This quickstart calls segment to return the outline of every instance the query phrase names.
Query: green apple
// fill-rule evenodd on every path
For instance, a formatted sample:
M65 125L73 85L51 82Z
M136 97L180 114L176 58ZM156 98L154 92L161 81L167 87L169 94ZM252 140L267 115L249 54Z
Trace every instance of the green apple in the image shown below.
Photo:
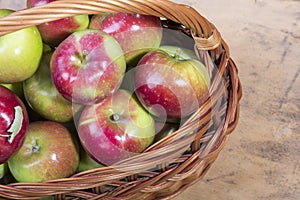
M83 148L80 148L80 161L78 166L77 171L80 172L93 169L103 167L103 165L102 165L97 162L92 158L90 156Z
M8 167L7 162L0 164L0 179L4 177L6 175L8 171Z
M79 163L79 154L73 137L69 130L59 123L50 121L38 121L30 123L26 134L24 143L20 149L8 162L9 169L15 179L19 182L38 182L69 177L75 173Z
M42 40L39 32L37 28L34 26L27 28L23 29L4 35L0 37L0 72L0 83L11 83L20 82L32 76L37 69L42 55L43 47ZM13 12L13 10L4 9L0 9L0 17L3 17Z
M61 122L67 122L72 120L73 116L72 103L64 98L57 90L52 81L50 70L50 60L52 55L52 51L46 51L43 55L38 69L35 74L28 79L24 81L23 86L25 99L32 109L44 118L52 121Z
M0 84L14 92L19 98L23 100L24 98L23 87L23 83L22 81L20 82L12 83L4 84Z

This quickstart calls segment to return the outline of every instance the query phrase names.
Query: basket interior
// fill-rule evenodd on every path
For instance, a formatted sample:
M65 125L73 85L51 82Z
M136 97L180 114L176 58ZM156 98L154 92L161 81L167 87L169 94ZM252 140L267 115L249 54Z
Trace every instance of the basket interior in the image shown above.
M168 19L162 18L162 23L164 28L163 39L161 45L174 45L183 47L194 51L197 56L206 66L211 77L211 82L210 95L197 111L188 118L182 120L180 128L172 134L159 141L151 146L143 153L125 160L114 166L105 167L91 170L79 173L69 178L49 181L40 183L16 183L10 175L1 180L0 191L0 196L8 198L23 199L37 199L48 196L53 196L57 199L98 199L102 198L117 199L157 199L172 198L202 178L207 172L224 146L230 134L236 126L239 112L238 102L241 97L241 89L237 74L237 69L234 63L230 58L229 53L225 44L220 46L221 51L212 51L199 49L190 29L181 24Z

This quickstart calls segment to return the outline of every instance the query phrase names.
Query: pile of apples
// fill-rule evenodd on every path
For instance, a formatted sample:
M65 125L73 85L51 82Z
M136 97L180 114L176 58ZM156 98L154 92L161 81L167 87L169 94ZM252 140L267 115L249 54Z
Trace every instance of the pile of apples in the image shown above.
M75 173L97 167L114 165L123 160L143 152L146 148L178 129L181 121L189 117L208 97L210 82L210 77L205 67L196 57L193 51L181 47L169 45L161 45L163 30L160 18L146 15L122 13L105 13L91 16L83 15L61 19L17 31L0 37L0 161L3 175L8 170L17 182L36 182L69 177ZM26 5L30 8L52 2L54 0L28 0ZM0 18L15 11L0 9Z

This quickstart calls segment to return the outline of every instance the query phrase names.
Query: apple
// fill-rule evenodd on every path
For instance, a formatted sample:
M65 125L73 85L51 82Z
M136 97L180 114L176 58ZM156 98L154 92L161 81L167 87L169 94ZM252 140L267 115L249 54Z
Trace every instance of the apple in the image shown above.
M158 48L166 52L172 57L178 56L180 60L189 59L197 59L195 52L190 49L189 49L182 47L171 45L163 45Z
M89 24L89 19L88 15L77 15L73 17L69 17L52 21L41 24L37 26L41 34L42 38L44 42L45 43L51 46L56 46L72 33L81 30L87 29ZM57 0L27 0L27 7L30 8L40 6L52 2Z
M24 93L25 98L29 106L36 112L45 119L62 123L70 121L73 119L73 114L72 103L63 97L57 90L52 81L50 70L50 61L53 51L46 51L43 55L38 69L35 74L28 79L24 81L23 85Z
M50 121L38 121L30 123L26 134L24 143L20 149L8 162L9 169L15 179L19 182L38 182L69 177L74 174L79 163L79 155L78 150L73 138L68 129L59 123Z
M8 171L8 167L7 162L0 164L0 179L1 179L6 175Z
M210 83L210 78L207 70L203 64L199 60L193 59L186 59L179 55L169 55L168 52L158 49L159 50L154 50L146 54L139 62L136 68L134 80L135 90L137 97L141 103L150 113L156 117L169 120L180 120L194 112L208 96Z
M132 96L128 91L120 89L111 96L108 97L99 103L86 107L83 111L79 120L78 131L79 138L83 147L92 158L103 165L113 165L122 160L142 152L153 142L155 134L155 129L154 120Z
M118 89L122 81L126 68L125 58L124 57L123 52L119 44L114 38L102 31L96 30L84 30L73 33L58 46L54 52L51 59L50 66L51 74L54 84L60 93L68 100L76 103L89 105L100 101L113 93Z
M94 29L101 30L113 36L120 44L125 54L126 61L129 66L135 66L140 58L146 53L151 50L158 48L161 42L163 33L160 18L154 16L137 14L127 13L108 13L102 14L94 15L91 20L89 28Z
M195 52L190 49L185 48L180 46L168 45L163 45L158 48L166 52L171 56L173 57L176 55L180 60L189 59L197 59ZM119 87L126 90L130 90L128 91L133 92L135 91L135 85L133 81L131 80L134 80L135 72L135 68L131 68L130 70L126 71L125 75L123 79L122 85Z
M180 125L179 123L172 123L159 121L155 120L155 133L156 133L155 137L154 142L157 142L179 129Z
M21 99L16 96L13 92L5 87L0 85L0 164L4 163L20 149L24 140L25 135L29 122L27 111L24 104Z
M23 29L4 35L0 37L0 72L0 83L11 83L20 82L30 77L35 72L38 67L42 54L43 47L42 40L38 29L34 26L27 28ZM0 9L0 18L10 14L15 11L12 10L4 9Z
M77 172L81 172L97 168L103 167L103 165L102 165L97 162L92 158L90 156L83 148L80 148L80 159L79 164L77 170Z
M50 66L51 74L54 84L60 93L67 99L75 103L88 105L99 102L116 91L119 87L123 79L126 68L125 58L122 50L118 42L111 35L99 30L82 30L72 34L57 47L52 56Z
M4 84L0 84L3 86L9 89L13 92L22 100L24 100L23 85L23 81L19 82Z

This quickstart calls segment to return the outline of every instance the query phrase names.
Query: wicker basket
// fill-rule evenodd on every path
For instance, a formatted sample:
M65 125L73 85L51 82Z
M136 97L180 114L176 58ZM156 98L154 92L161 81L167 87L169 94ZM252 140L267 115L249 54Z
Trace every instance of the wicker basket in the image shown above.
M18 11L10 15L0 19L0 36L26 27L62 18L80 14L92 14L108 12L126 12L152 15L161 17L164 28L171 29L186 35L194 41L194 49L196 54L205 64L211 74L211 81L210 96L192 116L181 126L179 130L149 147L145 152L124 161L120 165L100 168L83 172L68 178L37 183L10 183L6 185L0 185L0 197L16 199L38 199L42 197L52 196L56 199L159 199L170 199L179 194L191 185L203 178L223 148L230 134L236 127L239 116L239 101L242 95L241 87L236 66L230 57L229 48L214 25L202 16L192 7L165 0L59 0L43 6ZM188 146L190 150L180 155L177 154Z

